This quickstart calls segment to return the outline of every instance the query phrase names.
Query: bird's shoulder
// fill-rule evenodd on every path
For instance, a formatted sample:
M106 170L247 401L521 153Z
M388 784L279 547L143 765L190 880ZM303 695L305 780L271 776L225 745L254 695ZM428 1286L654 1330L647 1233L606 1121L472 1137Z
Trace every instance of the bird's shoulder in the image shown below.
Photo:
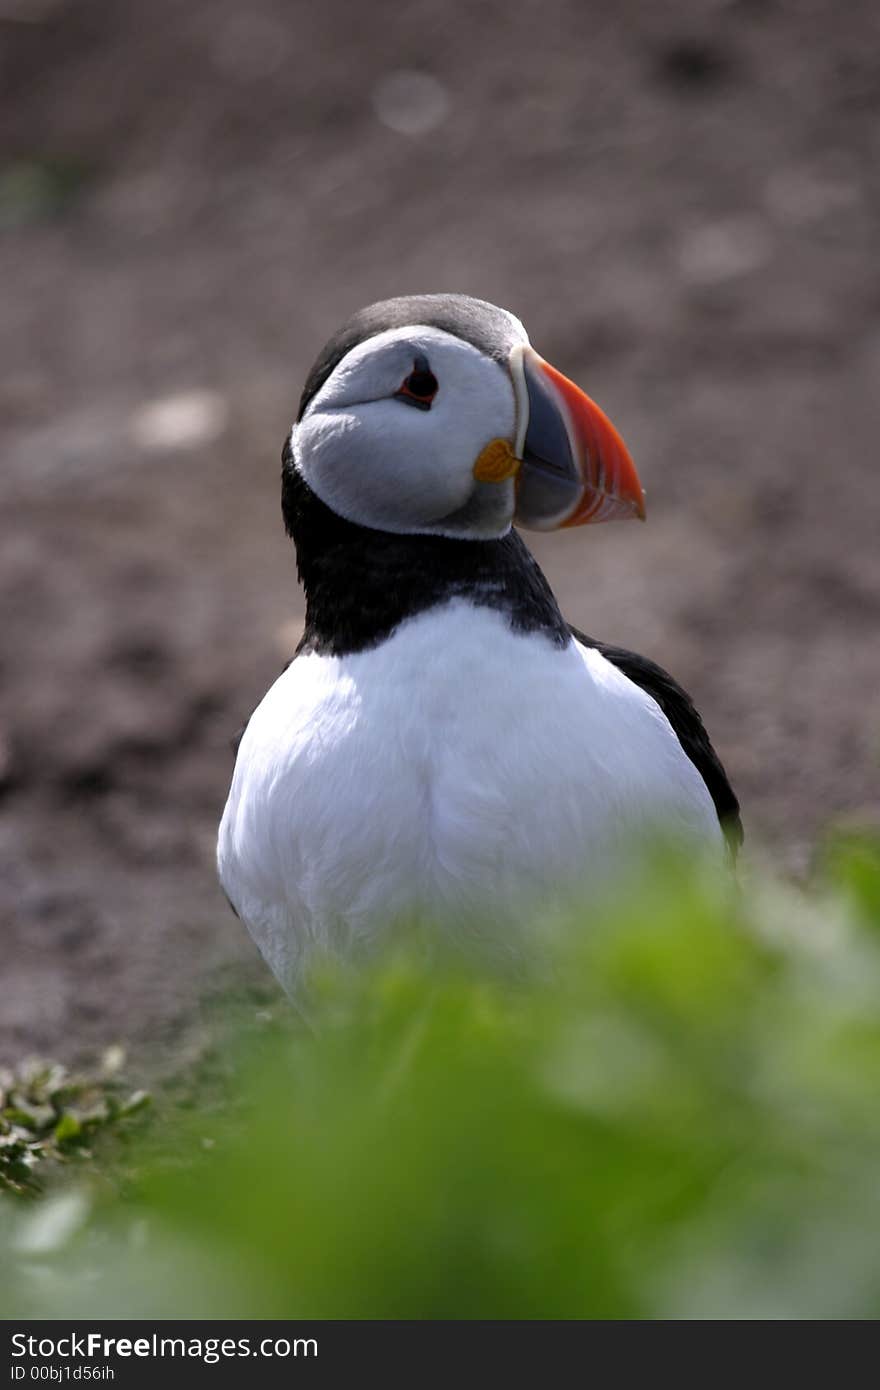
M722 763L713 747L701 717L690 696L665 669L646 657L588 636L572 626L571 635L583 646L595 650L655 701L662 711L676 735L683 750L700 774L710 794L731 853L735 857L743 841L744 836L738 799L734 792Z
M239 726L230 740L230 745L233 756L233 761L237 759L241 743L253 717L253 710L250 716ZM304 648L305 639L301 638L294 653L284 665L279 673L279 680L291 667Z

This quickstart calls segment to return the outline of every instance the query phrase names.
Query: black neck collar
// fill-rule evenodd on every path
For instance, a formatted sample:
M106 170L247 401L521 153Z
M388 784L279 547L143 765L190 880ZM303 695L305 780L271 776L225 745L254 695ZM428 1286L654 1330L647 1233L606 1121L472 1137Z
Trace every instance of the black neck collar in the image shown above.
M438 536L398 535L361 527L336 515L315 495L293 466L286 448L282 478L282 505L286 528L296 546L298 571L306 596L306 624L299 650L337 656L363 650L384 641L402 621L457 596L504 613L515 632L541 634L556 646L565 647L571 635L542 571L515 531L496 541L457 540Z

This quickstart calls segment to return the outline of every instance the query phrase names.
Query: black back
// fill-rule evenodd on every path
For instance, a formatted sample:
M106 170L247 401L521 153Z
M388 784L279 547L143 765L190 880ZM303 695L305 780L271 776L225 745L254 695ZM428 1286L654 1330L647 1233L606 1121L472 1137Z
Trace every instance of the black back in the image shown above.
M659 665L635 653L600 642L571 627L570 632L582 645L596 649L629 679L646 691L658 704L675 732L683 749L700 774L713 800L731 855L735 858L744 838L738 800L730 784L723 766L714 750L700 716L687 692Z

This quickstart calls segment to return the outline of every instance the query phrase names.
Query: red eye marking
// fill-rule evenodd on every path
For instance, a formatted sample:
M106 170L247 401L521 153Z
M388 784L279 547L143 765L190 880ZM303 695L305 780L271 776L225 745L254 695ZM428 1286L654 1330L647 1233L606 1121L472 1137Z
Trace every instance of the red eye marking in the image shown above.
M427 358L423 356L417 356L414 360L412 372L405 378L395 395L399 399L410 405L423 410L428 410L439 388L439 383L430 369Z

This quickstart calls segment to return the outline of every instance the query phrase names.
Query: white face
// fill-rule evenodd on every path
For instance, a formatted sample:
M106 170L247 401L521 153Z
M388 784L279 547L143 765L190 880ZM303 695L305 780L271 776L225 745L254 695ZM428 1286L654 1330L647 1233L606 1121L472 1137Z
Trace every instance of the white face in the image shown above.
M311 402L290 436L295 466L318 497L337 514L366 527L399 533L429 533L477 539L502 536L510 528L515 506L514 482L476 482L472 469L487 443L498 438L515 443L517 410L510 371L465 341L436 328L416 325L386 331L359 344L344 357ZM417 370L416 386L423 387L425 364L437 385L428 408L398 395L403 383Z

